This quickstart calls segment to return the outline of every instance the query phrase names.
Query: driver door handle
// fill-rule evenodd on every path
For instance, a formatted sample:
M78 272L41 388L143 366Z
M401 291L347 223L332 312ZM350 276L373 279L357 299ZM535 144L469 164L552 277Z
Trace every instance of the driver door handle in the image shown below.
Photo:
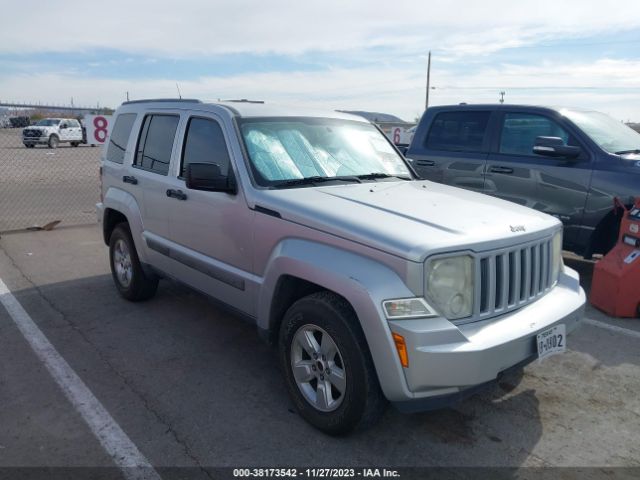
M185 193L180 190L168 189L166 192L167 197L175 198L176 199L181 200L185 200L187 199L187 195Z
M421 166L435 166L435 161L431 160L417 160L416 163L416 165Z
M123 176L122 178L123 182L128 183L135 185L138 183L138 179L132 176Z
M500 166L493 166L490 168L490 172L494 173L507 174L512 174L513 172L513 168L506 167Z

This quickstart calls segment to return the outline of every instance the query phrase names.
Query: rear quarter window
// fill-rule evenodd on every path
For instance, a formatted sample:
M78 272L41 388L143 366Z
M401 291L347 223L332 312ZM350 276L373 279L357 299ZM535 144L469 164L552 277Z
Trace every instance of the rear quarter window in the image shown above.
M444 112L437 114L429 130L426 141L426 147L430 149L437 150L467 152L479 152L483 151L484 140L490 116L490 112L477 111L457 111L455 112Z
M117 116L109 141L108 148L107 146L106 160L116 163L122 164L123 162L127 144L131 133L133 124L136 118L136 114L130 113L132 114L122 114Z
M139 139L134 164L136 167L162 175L167 175L171 159L172 149L174 143L176 132L180 117L178 115L158 114L152 114L145 117Z

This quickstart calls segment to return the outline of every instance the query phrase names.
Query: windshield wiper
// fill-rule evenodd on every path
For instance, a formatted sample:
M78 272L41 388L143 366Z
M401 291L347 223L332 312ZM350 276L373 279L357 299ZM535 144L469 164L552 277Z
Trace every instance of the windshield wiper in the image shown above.
M629 150L618 151L614 154L621 155L626 154L630 154L634 153L636 154L640 154L640 149L631 149Z
M314 176L306 177L282 181L274 184L273 187L276 188L297 186L306 185L311 185L319 183L334 181L341 181L348 182L361 183L361 181L358 177L354 176L338 176L332 177Z
M395 175L391 175L386 173L378 172L374 172L376 173L371 173L367 174L357 175L357 178L364 180L370 180L386 178L398 178L404 180L411 180L411 178L407 176Z

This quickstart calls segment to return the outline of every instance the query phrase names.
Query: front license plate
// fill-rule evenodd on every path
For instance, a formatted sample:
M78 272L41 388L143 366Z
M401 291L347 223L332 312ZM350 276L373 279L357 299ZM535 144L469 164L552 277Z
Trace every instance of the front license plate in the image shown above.
M565 352L566 348L566 329L564 324L560 324L544 331L537 335L537 342L538 360L540 361L548 357L556 354Z

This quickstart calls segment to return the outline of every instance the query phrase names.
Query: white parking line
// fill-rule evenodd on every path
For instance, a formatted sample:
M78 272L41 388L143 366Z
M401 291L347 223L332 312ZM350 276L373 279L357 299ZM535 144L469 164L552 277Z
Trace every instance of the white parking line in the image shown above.
M53 346L13 295L4 282L0 278L0 301L7 311L37 356L44 364L67 398L78 412L106 451L121 470L126 478L130 480L157 480L161 478L144 456L75 372Z
M633 330L620 327L603 322L599 321L586 317L583 320L583 322L592 326L609 330L618 333L637 338L640 338L640 331Z

